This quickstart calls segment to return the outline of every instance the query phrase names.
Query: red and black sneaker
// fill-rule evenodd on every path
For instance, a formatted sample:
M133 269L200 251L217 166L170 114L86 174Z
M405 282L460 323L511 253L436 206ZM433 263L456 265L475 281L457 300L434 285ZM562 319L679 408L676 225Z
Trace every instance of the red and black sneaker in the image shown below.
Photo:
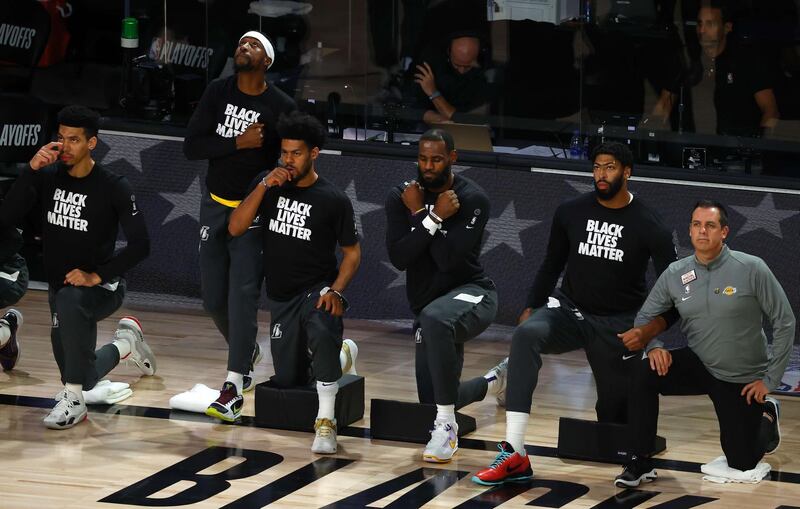
M0 319L0 324L8 327L10 332L10 336L6 344L0 350L0 364L5 371L13 370L19 358L20 352L19 344L17 338L18 327L22 325L23 318L21 313L15 309L9 309L7 313Z
M508 442L504 441L498 444L499 453L489 467L476 473L472 478L472 481L478 484L491 486L498 485L508 482L524 482L533 478L533 474L529 459L527 455L523 456L513 450L515 449Z
M217 418L226 422L234 422L240 418L243 401L243 396L239 394L235 385L229 381L225 381L219 395L216 401L212 402L206 410L206 415Z

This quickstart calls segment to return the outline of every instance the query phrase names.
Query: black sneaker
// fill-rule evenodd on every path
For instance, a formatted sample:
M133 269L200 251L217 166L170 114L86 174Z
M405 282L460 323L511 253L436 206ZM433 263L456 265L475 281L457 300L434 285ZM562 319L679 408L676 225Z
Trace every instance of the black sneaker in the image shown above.
M10 330L10 336L6 344L0 350L0 364L5 371L12 370L18 361L20 354L19 344L17 340L17 332L23 321L22 314L15 309L9 309L7 313L0 319L0 323L8 326Z
M223 385L220 395L206 410L205 414L227 422L234 422L240 418L241 412L243 405L243 396L238 393L234 383L226 381Z
M781 442L781 435L779 422L780 412L780 406L779 401L775 398L768 395L765 399L765 411L772 417L770 425L772 429L771 428L770 438L767 443L766 447L765 454L772 454L777 450ZM764 421L770 421L765 416Z
M625 465L623 472L615 478L614 482L615 486L623 488L639 486L643 482L652 482L658 477L650 459L644 458L641 459L633 456L631 461Z
M255 388L253 377L254 367L259 363L262 358L262 353L258 342L256 342L254 348L249 369L249 374L243 375L243 393L247 393Z

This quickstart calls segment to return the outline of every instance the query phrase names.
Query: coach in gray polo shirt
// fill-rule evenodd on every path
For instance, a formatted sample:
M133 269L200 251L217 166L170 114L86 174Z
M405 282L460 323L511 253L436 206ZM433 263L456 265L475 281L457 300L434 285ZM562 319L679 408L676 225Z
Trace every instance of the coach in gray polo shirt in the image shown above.
M775 452L780 440L778 421L778 401L766 395L777 388L789 360L795 333L795 319L784 290L763 260L757 257L729 249L724 242L729 233L727 212L719 202L701 201L695 205L689 230L695 253L670 265L660 276L637 316L634 328L618 336L630 350L636 350L646 344L646 356L636 370L631 390L629 412L632 460L615 480L616 486L627 487L654 480L656 473L646 455L651 449L657 428L659 395L688 395L707 394L713 402L720 426L720 442L729 467L743 471L754 469L765 453ZM679 311L682 332L688 337L688 347L668 352L655 337L667 327L660 315L673 306ZM762 328L762 316L766 316L773 329L773 353L768 355L766 336Z

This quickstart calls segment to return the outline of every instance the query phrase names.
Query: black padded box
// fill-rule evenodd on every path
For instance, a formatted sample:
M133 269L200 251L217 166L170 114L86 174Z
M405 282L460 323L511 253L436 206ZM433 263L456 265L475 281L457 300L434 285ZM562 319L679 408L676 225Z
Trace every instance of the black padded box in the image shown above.
M310 387L278 388L268 381L257 385L255 389L255 422L257 426L271 428L312 432L318 409L318 396L316 390ZM339 389L336 396L335 413L337 428L341 429L363 418L365 408L364 403L364 377L345 374L339 381Z
M436 405L380 399L372 399L370 416L371 438L376 439L389 440L419 443L427 443L430 439L430 434L436 415ZM458 436L463 436L476 430L476 421L473 417L456 412L456 421L459 427Z
M631 437L627 430L627 426L623 424L611 423L606 423L561 417L559 423L559 431L557 451L558 457L564 458L623 464L628 462L628 444ZM652 454L654 455L666 449L666 440L660 436L656 436Z

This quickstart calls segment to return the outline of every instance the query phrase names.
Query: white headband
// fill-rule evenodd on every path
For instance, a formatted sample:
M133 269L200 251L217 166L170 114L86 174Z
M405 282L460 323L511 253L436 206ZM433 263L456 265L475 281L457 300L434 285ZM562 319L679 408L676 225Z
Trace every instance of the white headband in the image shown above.
M240 37L239 42L240 44L242 39L249 37L256 39L260 42L266 54L270 59L270 63L267 67L268 70L274 62L275 58L274 49L268 38L261 33L257 31L249 31Z

